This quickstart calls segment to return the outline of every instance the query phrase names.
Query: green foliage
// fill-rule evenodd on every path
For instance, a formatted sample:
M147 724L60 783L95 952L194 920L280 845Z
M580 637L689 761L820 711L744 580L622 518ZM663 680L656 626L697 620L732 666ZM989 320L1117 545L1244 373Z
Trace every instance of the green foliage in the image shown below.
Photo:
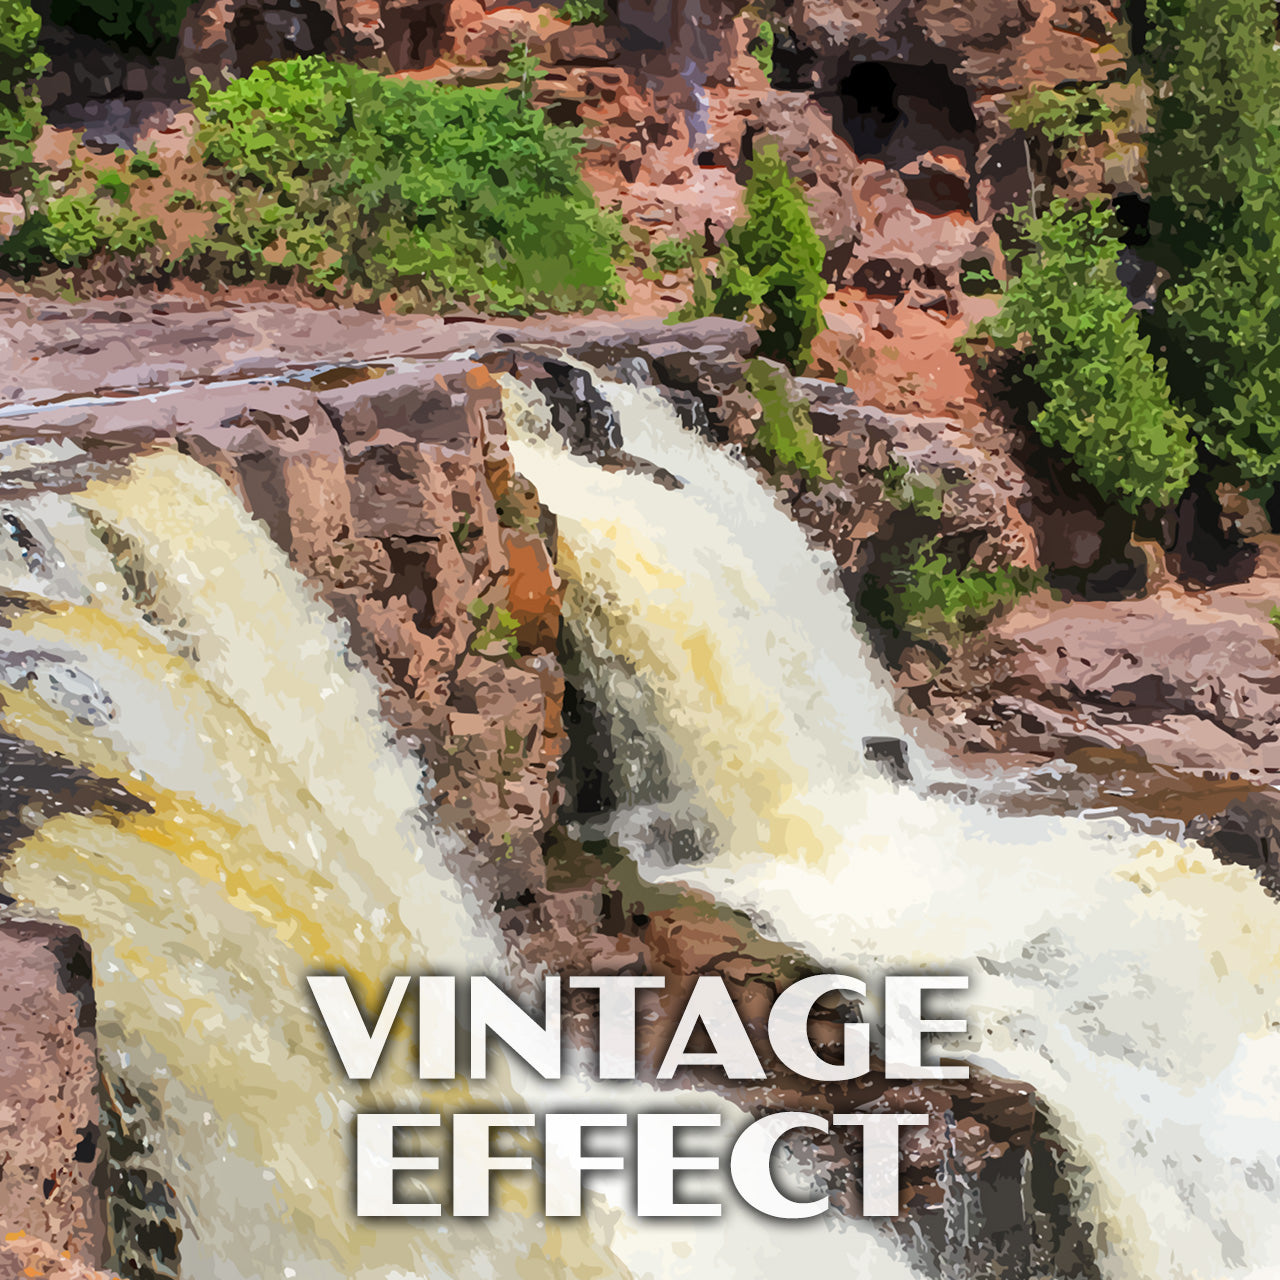
M896 510L908 511L934 521L941 518L945 491L949 486L941 476L914 472L904 464L894 464L885 469L881 477L886 499Z
M1171 403L1163 362L1154 358L1117 274L1119 248L1109 211L1100 199L1078 209L1059 199L1038 219L1025 223L1023 233L1033 245L1021 261L1021 274L1008 284L1000 314L977 328L995 348L1023 352L1023 377L1030 382L1036 404L1031 422L1042 440L1070 457L1076 471L1106 499L1133 513L1146 501L1167 504L1181 493L1194 468L1195 456L1186 419Z
M701 233L692 233L683 237L671 237L652 246L651 253L658 268L662 271L677 271L692 266L701 260L705 252L705 236Z
M191 0L52 0L50 12L53 21L90 35L99 36L125 48L151 52L174 48L183 21Z
M722 247L714 301L714 314L741 319L763 308L767 325L760 338L763 355L798 368L808 363L812 340L825 328L820 305L828 287L822 273L825 251L812 225L803 191L790 175L776 147L762 148L754 158L745 194L746 218L730 229Z
M137 215L119 203L88 194L56 196L31 214L0 247L0 269L28 278L50 263L66 268L80 266L100 253L119 253L133 258L156 245L160 229L154 220Z
M601 212L577 171L578 131L550 124L544 114L501 89L396 80L317 58L266 65L217 92L197 87L198 140L207 163L219 169L234 193L221 207L214 234L194 247L196 262L219 278L297 278L324 291L408 292L430 304L460 303L518 315L534 309L577 310L612 304L620 295L613 259L622 241L615 220Z
M116 169L108 169L97 175L97 190L99 195L122 204L127 204L131 193L131 186L127 177Z
M859 608L896 636L911 639L954 639L962 632L980 629L1000 607L1043 585L1043 572L1000 566L990 569L976 569L969 565L956 566L944 551L936 534L913 537L887 548L875 570L868 574L859 597Z
M610 21L612 16L604 0L565 0L560 9L560 16L574 25L589 24L604 25Z
M519 96L526 103L529 99L535 82L547 75L536 55L532 54L527 43L521 40L516 40L511 44L506 64L507 76L516 83Z
M1015 128L1038 133L1049 142L1058 143L1097 134L1115 121L1115 114L1112 108L1100 98L1098 84L1087 83L1056 88L1033 86L1012 101L1008 114L1008 123Z
M515 660L519 655L517 632L520 625L508 609L477 599L468 606L467 612L477 624L477 630L472 639L470 648L473 652L482 654L493 647L501 647L510 660Z
M1033 571L1000 567L988 570L954 569L935 544L925 543L898 577L894 608L906 630L924 632L939 627L969 629L980 625L998 608L1039 585L1040 579Z
M1148 150L1152 237L1146 253L1172 274L1172 282L1162 292L1153 328L1169 357L1171 387L1192 418L1208 465L1219 477L1244 482L1268 482L1280 477L1280 217L1275 206L1275 175L1280 164L1280 55L1274 50L1275 12L1270 0L1159 0L1151 6L1147 57L1151 75L1164 82L1155 96Z
M766 77L771 80L774 72L775 31L767 16L761 16L756 33L749 42L748 51L758 64Z
M962 292L969 296L982 296L1001 292L1001 286L989 262L984 258L975 258L962 261L960 267L960 284Z
M745 383L761 405L761 416L756 426L755 444L775 474L791 474L812 487L832 479L826 460L822 443L814 431L807 401L792 395L786 371L761 358L749 362Z
M38 45L42 22L27 0L0 0L0 188L17 189L27 182L34 164L33 145L43 128L44 118L37 92L38 79L47 62Z
M163 170L154 158L154 147L150 153L139 153L132 156L128 163L129 172L138 178L153 178L160 177Z
M1255 214L1274 199L1274 167L1280 159L1280 61L1274 49L1276 13L1271 0L1152 0L1148 7L1149 29L1144 57L1156 86L1147 158L1156 249L1163 252L1171 268L1193 265L1234 236L1238 219Z
M1275 210L1259 218L1258 234L1253 243L1230 244L1209 255L1161 294L1160 335L1170 354L1170 385L1182 406L1192 415L1193 426L1211 470L1220 478L1250 484L1280 479L1280 227Z

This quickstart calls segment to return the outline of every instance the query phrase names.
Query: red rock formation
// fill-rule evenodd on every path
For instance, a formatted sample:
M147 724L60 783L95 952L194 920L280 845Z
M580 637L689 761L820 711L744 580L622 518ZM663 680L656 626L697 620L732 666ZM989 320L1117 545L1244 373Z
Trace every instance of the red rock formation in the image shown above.
M84 1275L74 1265L87 1264L90 1269L105 1258L106 1226L102 1200L104 1173L91 967L87 946L73 928L44 922L0 919L0 1240L8 1241L10 1258L0 1246L0 1275L46 1275L42 1270L20 1271L16 1260L28 1247L17 1244L25 1237L51 1245L53 1257L65 1254L69 1262L47 1275Z

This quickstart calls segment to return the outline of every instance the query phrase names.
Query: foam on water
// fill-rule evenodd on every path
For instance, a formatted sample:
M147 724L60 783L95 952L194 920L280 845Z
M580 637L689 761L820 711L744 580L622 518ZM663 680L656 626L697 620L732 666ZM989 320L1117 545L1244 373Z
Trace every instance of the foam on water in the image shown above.
M178 453L141 455L112 479L88 479L76 492L5 499L6 536L0 539L0 726L102 777L117 779L146 810L28 815L35 830L5 862L4 887L25 907L75 923L93 945L100 1045L108 1079L140 1100L133 1138L149 1142L148 1167L169 1186L180 1226L182 1274L192 1280L385 1277L517 1278L647 1276L669 1279L789 1274L800 1256L830 1266L840 1257L876 1280L900 1280L911 1271L874 1232L822 1233L784 1251L770 1225L745 1215L691 1234L679 1224L637 1224L600 1207L584 1222L544 1222L536 1189L510 1179L494 1218L429 1226L358 1221L352 1197L350 1119L357 1109L521 1109L504 1071L483 1085L411 1083L411 1045L402 1033L376 1088L346 1085L303 991L307 972L344 970L363 982L367 1005L394 972L502 972L502 942L445 869L446 838L422 817L420 768L388 742L373 680L345 657L347 640L267 536L214 476ZM65 446L22 446L4 455L11 470L76 462ZM574 1083L547 1092L546 1105L575 1105Z
M1017 819L894 786L863 762L864 736L903 733L868 647L855 632L832 566L745 467L686 430L656 390L620 384L600 384L619 417L625 450L678 476L684 487L670 491L644 475L602 471L562 447L539 397L509 380L504 387L517 465L556 516L571 619L599 705L646 748L619 742L624 788L627 757L665 771L659 781L631 769L630 796L614 827L651 877L689 881L738 906L825 964L867 976L904 971L967 972L969 1036L950 1047L1037 1088L1088 1174L1077 1211L1095 1227L1103 1272L1136 1280L1266 1273L1280 1262L1280 915L1248 872L1219 864L1203 849L1138 837L1122 827L1067 819ZM704 860L672 869L666 858L671 829L696 831Z

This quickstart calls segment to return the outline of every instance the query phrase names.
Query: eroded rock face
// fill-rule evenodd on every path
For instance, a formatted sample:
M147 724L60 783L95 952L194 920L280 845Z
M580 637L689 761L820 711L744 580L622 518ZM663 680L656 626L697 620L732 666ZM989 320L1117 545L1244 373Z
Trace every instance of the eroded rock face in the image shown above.
M83 1275L104 1260L107 1226L102 1200L105 1176L99 1100L91 961L87 945L75 930L65 925L0 918L0 1240L12 1235L8 1257L0 1245L0 1275ZM65 1270L21 1270L27 1264L17 1243L24 1237L47 1245L52 1255L67 1254Z
M1038 565L1038 539L1018 508L1028 495L1028 481L1003 444L987 437L1000 434L988 424L976 431L956 421L890 413L860 404L847 387L803 377L794 383L808 402L815 431L822 437L835 483L794 496L793 513L818 542L833 553L852 591L857 577L875 557L878 546L901 539L905 526L964 550L968 560L979 568Z
M1145 598L1119 601L1052 601L1038 595L1022 603L970 643L938 679L930 699L935 712L967 750L999 750L1058 759L1083 746L1137 750L1149 762L1186 772L1274 782L1280 771L1280 637L1269 619L1265 580L1239 588L1196 596L1169 589Z
M425 757L441 819L468 837L483 860L500 873L494 886L537 884L540 842L557 809L562 678L555 650L559 627L560 586L537 525L538 505L516 480L506 447L498 388L482 365L445 360L408 373L392 373L329 391L270 388L212 393L217 411L177 430L181 447L224 477L351 630L352 648L380 676L387 719Z
M115 1274L101 1271L72 1256L60 1252L45 1242L23 1233L10 1233L0 1239L0 1280L120 1280Z

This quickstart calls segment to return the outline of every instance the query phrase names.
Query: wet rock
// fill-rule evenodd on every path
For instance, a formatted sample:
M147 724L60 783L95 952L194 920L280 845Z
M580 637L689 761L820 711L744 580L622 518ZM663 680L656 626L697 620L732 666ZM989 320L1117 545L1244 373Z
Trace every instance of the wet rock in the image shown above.
M105 1258L104 1158L100 1119L91 962L87 943L68 925L0 918L0 1162L0 1221L6 1236L29 1236L91 1269ZM12 1249L8 1264L19 1275Z
M553 424L572 452L598 461L621 449L622 437L617 414L596 386L589 372L560 361L547 359L542 362L543 376L535 378L535 385L542 394L550 410Z
M1217 814L1199 814L1188 824L1187 835L1206 845L1222 861L1244 865L1254 870L1273 891L1280 892L1280 796L1272 792L1260 792L1232 802Z
M875 765L892 781L903 784L910 783L912 778L906 742L902 739L890 737L865 737L862 742L865 759Z
M975 638L938 679L933 703L954 735L973 730L975 739L997 749L1060 757L1083 746L1135 750L1151 763L1208 776L1274 779L1280 771L1280 639L1264 608L1261 583L1252 588L1199 598L1171 590L1143 599L1115 601L1054 601L1038 596L1028 599Z

